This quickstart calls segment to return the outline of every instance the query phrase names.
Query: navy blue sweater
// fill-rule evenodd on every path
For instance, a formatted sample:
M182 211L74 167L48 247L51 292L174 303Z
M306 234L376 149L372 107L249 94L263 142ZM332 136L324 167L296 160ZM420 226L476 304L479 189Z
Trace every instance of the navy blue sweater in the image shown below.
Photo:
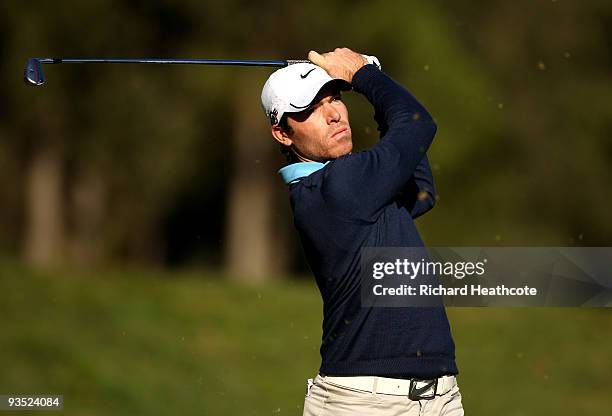
M355 74L352 82L355 91L364 94L375 109L375 117L382 135L381 140L369 150L349 154L329 162L323 167L290 186L290 198L295 223L308 261L323 299L324 311L320 374L341 376L370 375L404 378L432 378L457 372L450 328L444 308L393 307L362 307L360 285L360 248L365 247L415 247L424 245L412 220L432 208L435 200L434 184L426 153L436 132L436 127L430 115L408 91L372 65L366 65Z

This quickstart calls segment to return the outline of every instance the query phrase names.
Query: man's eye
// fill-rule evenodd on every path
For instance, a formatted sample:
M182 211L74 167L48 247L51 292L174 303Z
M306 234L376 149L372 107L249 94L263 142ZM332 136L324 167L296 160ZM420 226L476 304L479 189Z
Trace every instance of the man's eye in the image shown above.
M333 100L336 101L341 101L342 99L343 98L339 95L335 95L337 96L333 96Z

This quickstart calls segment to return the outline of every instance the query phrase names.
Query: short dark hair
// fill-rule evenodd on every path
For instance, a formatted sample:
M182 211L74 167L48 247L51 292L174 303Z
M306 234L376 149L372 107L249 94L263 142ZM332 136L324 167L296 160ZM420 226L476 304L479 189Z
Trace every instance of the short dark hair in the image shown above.
M291 133L292 133L292 129L289 125L288 122L288 118L287 114L283 114L282 118L281 119L278 124L278 126L286 132Z
M298 161L295 155L290 146L279 144L280 148L280 151L286 159L287 163L293 163ZM288 123L288 117L284 114L278 124L281 129L288 134L292 134L293 130Z

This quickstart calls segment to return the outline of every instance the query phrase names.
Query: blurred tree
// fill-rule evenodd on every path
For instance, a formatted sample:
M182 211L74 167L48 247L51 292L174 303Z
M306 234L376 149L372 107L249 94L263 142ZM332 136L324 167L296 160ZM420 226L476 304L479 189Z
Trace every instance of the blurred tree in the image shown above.
M277 179L273 168L262 176L252 170L254 161L269 163L271 140L263 140L265 120L259 109L258 89L268 71L227 67L171 68L132 66L65 66L59 67L45 66L49 82L43 89L27 89L21 84L12 85L9 97L16 102L30 100L36 105L26 116L13 110L16 117L6 125L15 156L19 154L36 173L54 168L54 174L38 173L28 195L29 216L23 220L28 233L24 241L26 253L48 253L43 265L60 260L85 264L109 261L185 262L195 260L219 266L223 247L228 247L229 266L239 276L265 276L287 264L278 255L288 223L267 218L276 211L269 206L274 198L273 184ZM241 21L253 24L246 9L234 10L235 5L220 6L215 3L185 2L178 7L171 2L116 2L100 1L85 5L77 2L56 9L45 3L39 8L4 4L2 30L11 34L8 42L19 58L9 58L17 67L29 56L148 56L263 57L235 48L250 38L238 29ZM226 203L232 204L231 214L242 205L242 180L232 180L232 168L236 170L236 178L248 179L247 215L230 216L227 230L235 230L224 243L223 227ZM256 145L245 164L242 142ZM25 124L35 131L26 145L22 144ZM37 152L43 152L44 162L54 155L54 162L38 166ZM46 150L45 144L54 130L58 139ZM62 121L53 131L46 126L50 120ZM245 81L236 85L231 78L240 73ZM237 217L247 221L248 228L241 227ZM260 119L253 129L244 124ZM54 251L40 249L44 246L53 246ZM211 254L198 255L203 249ZM53 221L53 226L42 223Z
M523 1L513 3L474 1L449 4L443 3L454 17L456 38L469 48L470 53L496 85L497 92L487 94L490 107L497 111L494 135L481 137L482 149L473 155L456 159L465 164L457 176L442 179L455 188L464 183L472 184L462 198L450 194L443 206L456 213L463 201L478 201L463 218L482 229L468 240L489 241L496 244L553 245L607 245L612 228L606 219L612 196L608 185L612 177L612 159L610 149L610 131L612 108L609 98L612 94L610 35L612 31L612 3L597 0L587 2ZM480 126L473 126L472 132L479 135Z
M7 121L3 125L13 153L34 174L14 176L33 178L28 182L21 181L21 187L30 186L27 212L32 213L23 219L29 236L24 239L25 253L50 252L39 248L63 241L68 242L66 247L55 247L54 258L61 261L58 253L66 253L65 261L87 262L116 259L158 262L163 256L158 223L184 171L183 167L198 139L195 118L202 115L195 107L204 101L193 93L187 94L178 69L132 66L112 67L64 65L60 67L45 67L49 83L42 89L29 89L16 81L8 87ZM9 34L5 40L8 65L2 71L8 79L16 79L15 74L28 56L52 55L61 56L133 56L165 54L164 47L173 47L158 41L159 30L156 19L168 19L164 13L144 13L137 2L119 3L99 1L85 4L77 2L60 7L43 2L38 6L2 3L2 31ZM45 227L42 222L44 218L58 225ZM185 35L184 26L174 26L168 24ZM57 236L52 238L43 229L53 230ZM211 95L220 90L208 84ZM189 107L189 98L194 98L194 109ZM53 169L53 175L43 172Z
M275 173L269 169L272 159L270 140L265 135L265 126L260 122L263 118L261 111L252 101L251 97L257 97L261 90L251 81L250 76L244 74L235 81L238 87L235 111L235 127L233 135L233 176L229 184L226 241L226 264L231 276L243 280L265 280L273 271L274 257L281 254L275 252L275 227L272 208L275 180Z
M57 148L42 143L31 156L28 168L26 184L27 188L26 211L26 219L28 226L25 237L25 257L31 264L41 267L57 265L63 255L62 251L64 240L64 223L63 219L64 209L62 195L62 155Z

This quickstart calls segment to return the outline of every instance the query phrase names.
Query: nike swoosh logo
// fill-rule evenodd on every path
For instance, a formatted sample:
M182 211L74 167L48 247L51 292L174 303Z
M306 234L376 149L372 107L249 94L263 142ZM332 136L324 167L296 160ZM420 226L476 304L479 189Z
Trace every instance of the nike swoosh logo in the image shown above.
M304 106L297 106L291 103L290 104L291 106L297 109L301 109L299 110L305 109L311 106L309 105L311 104L308 104Z
M308 72L304 74L300 74L301 79L305 79L310 73L316 69L317 68L312 68L312 69L308 71Z
M436 380L433 381L420 388L417 388L415 384L413 388L410 395L414 396L419 396L423 393L430 389L436 384Z

